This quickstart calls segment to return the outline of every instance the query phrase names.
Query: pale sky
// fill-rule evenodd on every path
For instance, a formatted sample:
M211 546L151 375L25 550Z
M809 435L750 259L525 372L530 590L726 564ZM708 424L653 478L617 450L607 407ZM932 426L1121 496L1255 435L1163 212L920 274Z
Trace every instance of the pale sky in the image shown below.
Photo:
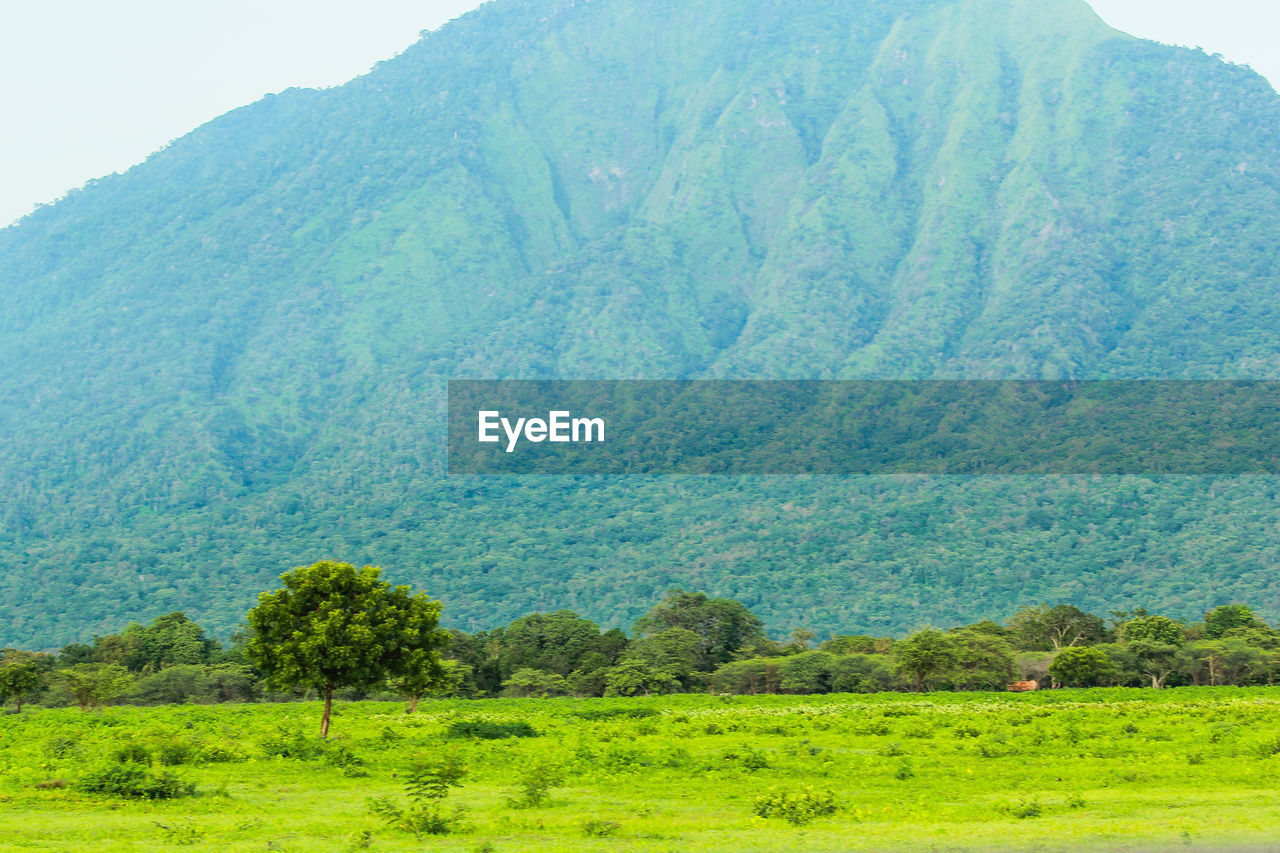
M0 0L0 226L9 223L90 179L126 169L173 139L225 112L291 86L322 87L342 83L408 47L422 30L432 29L478 5L477 0L227 0L197 4L169 0ZM1278 85L1280 73L1280 2L1271 0L1092 0L1093 7L1106 22L1136 36L1202 48L1253 68Z

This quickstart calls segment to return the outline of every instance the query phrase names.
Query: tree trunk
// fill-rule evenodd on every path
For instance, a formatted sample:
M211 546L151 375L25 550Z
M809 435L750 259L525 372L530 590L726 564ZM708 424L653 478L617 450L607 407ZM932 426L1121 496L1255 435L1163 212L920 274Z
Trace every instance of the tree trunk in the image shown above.
M417 709L420 697L419 694L413 694L411 697L411 702L409 710L409 713L415 713Z
M17 713L21 713L22 707L22 694L17 694L15 698L16 698L16 709Z
M331 707L333 687L330 683L325 686L325 702L321 725L321 730L320 734L322 738L327 738L331 713Z
M923 673L917 673L915 683L915 693L920 693L922 688L923 678Z

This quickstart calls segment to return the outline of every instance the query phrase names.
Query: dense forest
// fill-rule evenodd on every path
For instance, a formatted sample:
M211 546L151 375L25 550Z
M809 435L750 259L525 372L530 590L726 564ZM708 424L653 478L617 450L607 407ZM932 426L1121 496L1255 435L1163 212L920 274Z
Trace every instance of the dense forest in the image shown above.
M797 627L781 640L769 636L762 621L738 601L672 589L637 621L633 633L607 629L569 610L524 615L504 627L473 633L452 629L438 676L410 691L389 682L380 688L341 691L340 699L408 697L415 708L420 696L476 698L489 697L634 696L692 692L734 694L803 694L1101 686L1270 685L1280 680L1280 634L1245 605L1218 606L1194 622L1182 622L1139 609L1099 617L1067 604L1024 606L1005 625L988 620L943 631L926 627L900 639L843 633L820 640L811 629ZM225 647L179 611L49 654L7 649L0 652L0 700L49 706L287 701L315 693L273 691L246 652L247 630Z
M607 628L628 628L670 586L738 599L769 623L899 636L922 625L1011 618L1025 601L1064 600L1095 612L1145 606L1184 620L1237 600L1280 619L1280 507L1273 478L1149 478L463 478L444 475L444 391L447 378L983 378L1280 377L1280 100L1260 76L1200 52L1147 43L1107 28L1082 0L823 0L799 5L778 0L494 0L342 87L279 93L210 122L124 174L102 178L0 233L0 645L78 643L164 611L184 611L225 639L277 568L323 552L393 567L448 601L447 624L472 633L534 610L571 609Z

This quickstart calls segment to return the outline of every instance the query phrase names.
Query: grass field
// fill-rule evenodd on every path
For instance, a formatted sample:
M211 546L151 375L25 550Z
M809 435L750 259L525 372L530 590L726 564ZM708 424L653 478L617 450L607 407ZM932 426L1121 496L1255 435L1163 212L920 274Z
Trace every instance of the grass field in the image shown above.
M318 703L29 710L0 717L0 848L19 850L259 850L624 851L1106 849L1267 849L1280 840L1280 688L1182 688L1162 691L1124 689L1066 690L1028 694L953 694L792 697L669 696L635 700L525 699L427 702L413 716L391 702L340 704L328 743L316 739ZM394 808L408 806L404 784L412 766L453 754L468 772L443 802L443 815L465 809L448 835L414 835L371 813L369 798L385 797ZM134 777L169 773L196 787L195 795L153 800L82 790L105 767ZM478 723L528 723L537 735L491 739L448 735ZM785 791L793 804L808 789L815 808L793 807L794 818L756 815L759 798ZM540 805L538 799L539 780L555 783ZM830 791L836 811L822 813Z

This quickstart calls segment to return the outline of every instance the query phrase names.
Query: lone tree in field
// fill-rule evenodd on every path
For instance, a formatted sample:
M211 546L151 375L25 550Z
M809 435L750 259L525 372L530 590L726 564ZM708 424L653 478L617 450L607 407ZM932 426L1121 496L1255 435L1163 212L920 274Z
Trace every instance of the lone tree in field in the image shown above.
M441 604L403 586L394 587L379 578L380 569L369 565L359 569L347 563L322 561L310 566L298 567L282 575L283 588L259 595L258 604L247 615L251 636L245 653L268 676L268 684L283 689L314 688L325 696L320 736L327 737L334 689L375 687L422 667L426 659L437 658L449 635L437 627Z

